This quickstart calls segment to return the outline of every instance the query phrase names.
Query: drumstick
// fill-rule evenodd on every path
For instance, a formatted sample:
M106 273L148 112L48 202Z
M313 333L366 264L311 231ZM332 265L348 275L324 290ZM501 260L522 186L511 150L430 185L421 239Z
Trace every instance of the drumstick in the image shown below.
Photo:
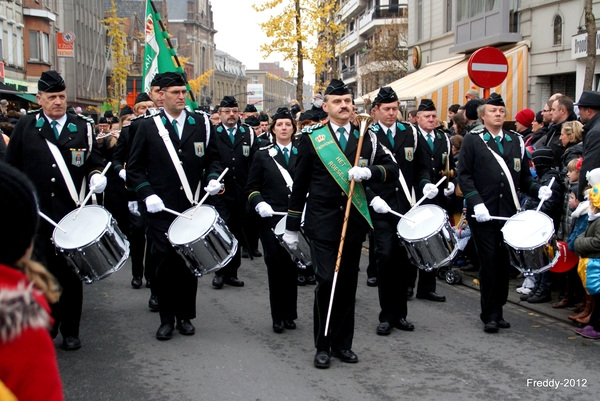
M406 217L406 216L394 211L395 210L389 210L388 212L399 217L404 219L414 224L416 222L412 220Z
M286 212L273 212L272 214L275 216L287 216L288 213Z
M520 219L509 217L494 216L490 216L490 218L494 220L511 221L517 221L521 222L525 221L524 219ZM476 218L476 216L472 214L472 218Z
M46 215L40 211L38 209L38 214L44 219L52 225L60 230L64 233L66 234L67 232L55 222Z
M411 208L411 210L420 205L427 197L426 195L423 195L421 199L414 205ZM448 177L444 176L434 185L437 187L443 183L446 179Z
M539 212L544 202L544 200L541 200L536 210L536 212ZM552 184L554 183L555 177L552 177L550 182L547 186L551 189Z
M207 192L200 201L194 209L191 214L192 217L198 209L205 201L208 198L209 194L208 192ZM221 174L216 180L220 182L223 179L227 172L228 172L229 168L225 168Z
M176 215L176 216L185 218L189 220L192 220L192 217L187 215L182 214L176 211L165 207L164 209L163 207L163 211Z
M87 202L92 195L93 192L90 190L80 206L78 210L73 219L74 220L76 219L80 212L83 207ZM103 178L111 165L113 163L109 161L102 172L100 174L101 178L102 176Z

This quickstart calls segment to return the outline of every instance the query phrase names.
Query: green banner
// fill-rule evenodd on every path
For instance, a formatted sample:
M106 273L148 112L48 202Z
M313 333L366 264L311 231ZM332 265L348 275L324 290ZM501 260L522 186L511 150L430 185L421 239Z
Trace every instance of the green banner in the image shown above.
M333 137L328 124L323 127L312 132L309 136L317 154L324 165L333 178L347 196L350 191L350 182L348 179L348 170L353 167L342 151ZM373 227L369 212L365 191L361 182L355 182L354 190L352 196L352 203L366 220L371 228Z

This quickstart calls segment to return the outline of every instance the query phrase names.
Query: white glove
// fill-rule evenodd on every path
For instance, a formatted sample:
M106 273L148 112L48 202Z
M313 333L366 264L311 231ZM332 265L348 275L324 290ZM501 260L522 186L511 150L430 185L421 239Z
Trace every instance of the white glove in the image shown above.
M348 178L350 181L353 179L357 182L361 182L361 181L370 179L372 174L368 167L352 167L348 172Z
M549 199L551 197L552 193L552 191L550 187L548 186L541 186L538 192L538 197L541 201L545 201Z
M141 216L141 215L138 208L138 202L136 201L129 201L128 204L128 208L130 213L133 215L137 216Z
M373 209L375 212L384 214L389 212L391 209L387 202L377 195L376 197L374 197L370 203L370 206L374 208Z
M426 183L423 189L423 193L428 199L432 199L435 198L438 194L439 190L438 189L435 185L431 183Z
M260 216L264 218L268 217L272 217L274 212L271 206L267 203L263 201L257 204L255 208L256 212L259 213Z
M292 231L286 230L285 229L284 234L282 239L288 246L291 250L296 250L298 245L298 231Z
M474 209L475 217L478 222L486 222L492 220L488 210L484 203L480 203L476 205L475 204Z
M101 176L100 174L95 174L91 176L90 181L90 191L94 192L95 193L102 193L105 189L107 185L107 180L105 176Z
M222 184L218 181L214 179L213 179L208 182L208 183L206 187L204 187L204 190L212 196L217 195L223 188L223 184Z
M126 171L125 169L121 169L118 174L120 178L124 181L126 181Z
M450 182L449 182L447 187L448 188L444 189L444 195L447 197L451 196L454 192L455 191L455 187L454 183Z
M145 199L145 200L147 211L150 213L156 213L160 212L164 210L165 206L161 198L154 194L149 196Z

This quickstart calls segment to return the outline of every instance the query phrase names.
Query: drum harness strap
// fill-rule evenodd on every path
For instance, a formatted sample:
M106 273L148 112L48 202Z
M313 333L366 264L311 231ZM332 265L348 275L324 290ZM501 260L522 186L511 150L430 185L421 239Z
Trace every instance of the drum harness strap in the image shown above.
M411 207L415 204L415 197L414 188L410 192L408 186L402 171L398 168L400 184ZM417 146L417 133L415 128L411 123L411 127L413 132L414 145L413 154L417 153L416 152ZM384 152L388 154L393 160L397 164L396 160L390 149L387 148L383 145L381 145Z
M85 197L86 189L86 182L85 178L83 179L81 189L79 196L78 197L74 182L71 176L67 166L57 146L46 139L46 141L59 169L64 180L70 195L74 202L75 202L76 206L80 206L83 201Z
M291 193L292 192L293 180L291 176L287 170L279 163L275 160L275 156L278 152L270 152L271 149L269 149L269 154L279 170L285 182L286 182L286 186L290 192Z
M517 211L519 212L521 209L520 205L516 191L509 168L503 158L491 149L484 138L484 134L479 134L479 135L487 149L488 149L497 161L504 173L507 179L516 208Z
M192 205L196 205L198 202L200 192L201 180L199 183L194 195L192 195L192 192L184 170L178 157L172 142L170 139L168 131L164 125L160 116L157 113L153 118L159 134L164 142L169 155L173 163L175 169L178 175L186 196Z

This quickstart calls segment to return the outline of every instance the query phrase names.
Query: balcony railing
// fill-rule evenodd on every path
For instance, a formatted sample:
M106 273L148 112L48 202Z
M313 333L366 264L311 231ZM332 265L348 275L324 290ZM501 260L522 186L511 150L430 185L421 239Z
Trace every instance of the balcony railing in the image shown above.
M342 71L342 75L344 80L346 80L348 79L356 76L356 65L355 65L343 70Z

